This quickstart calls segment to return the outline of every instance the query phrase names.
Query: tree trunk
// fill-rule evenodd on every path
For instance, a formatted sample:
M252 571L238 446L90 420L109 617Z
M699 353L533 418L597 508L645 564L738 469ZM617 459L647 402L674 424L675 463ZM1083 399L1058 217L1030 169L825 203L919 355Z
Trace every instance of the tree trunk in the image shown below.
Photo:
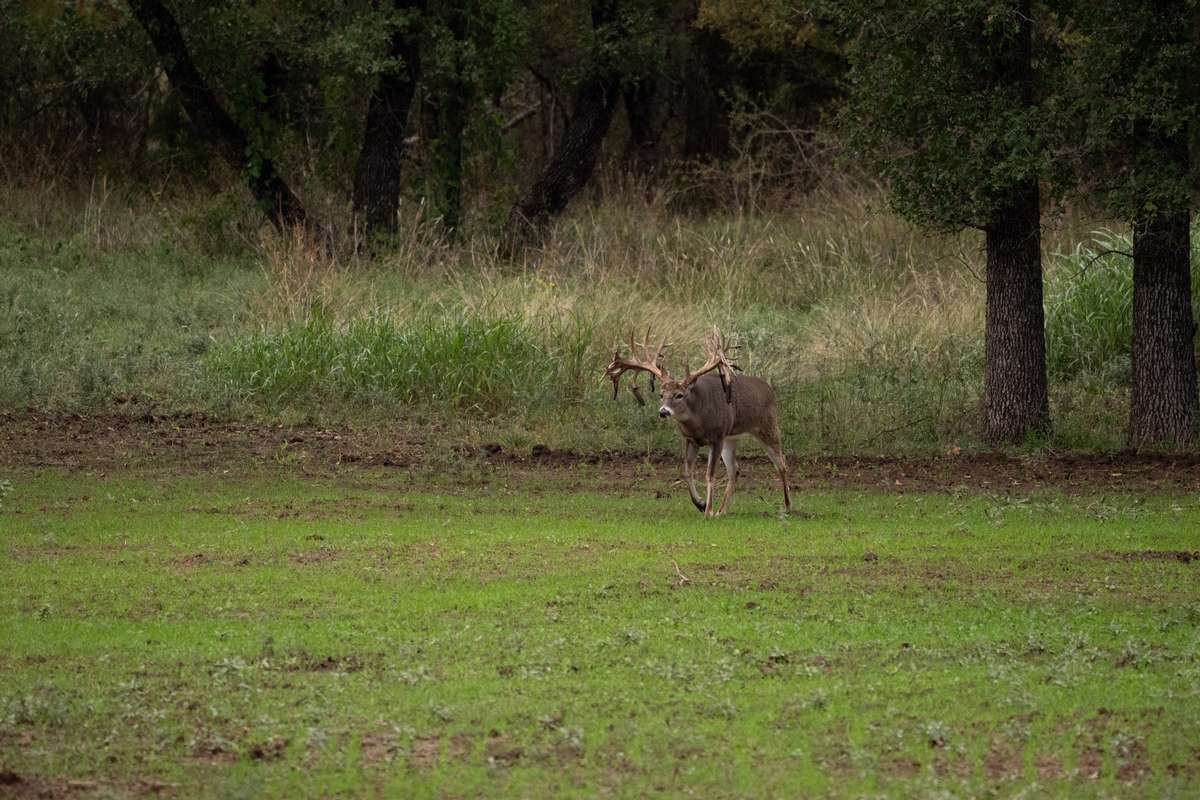
M436 178L439 182L440 195L439 210L443 224L452 237L460 224L462 209L463 159L467 109L471 87L459 81L452 81L442 102Z
M501 247L509 255L539 236L553 217L562 212L570 200L586 185L594 170L603 141L610 127L619 97L619 77L611 66L597 62L590 73L574 91L570 121L563 132L554 156L541 175L509 212ZM615 9L610 0L593 0L592 7L593 28L610 23L615 19Z
M406 26L393 32L388 55L402 62L398 69L381 76L375 91L370 98L362 146L356 166L353 193L353 211L369 230L391 232L397 228L406 126L420 72L420 52L415 23L411 21ZM397 0L396 8L415 14L424 10L426 0Z
M1133 307L1132 374L1129 444L1135 448L1151 445L1185 445L1194 441L1197 409L1197 378L1194 343L1196 325L1193 315L1191 288L1189 231L1190 213L1185 211L1138 214L1133 223Z
M253 196L277 228L305 223L306 214L300 201L276 171L273 161L264 154L253 160L249 151L249 137L221 106L211 88L194 64L178 23L161 0L130 0L131 10L151 41L153 47L184 110L202 135L208 139L230 166L245 176Z
M994 443L1020 443L1027 435L1049 433L1050 425L1046 373L1042 270L1040 254L1040 215L1038 186L1031 181L1008 208L1002 209L986 228L986 252L987 260L984 400L987 438Z
M993 443L1018 444L1028 436L1049 434L1050 424L1046 371L1043 284L1040 246L1040 199L1037 178L1030 178L1014 188L1007 204L1000 207L986 226L986 303L984 408L987 439ZM1017 14L1021 27L1016 43L1000 54L994 79L1001 86L1018 87L1025 105L1033 104L1032 37L1031 0L1018 0Z
M648 175L657 171L663 160L661 142L669 114L669 98L665 97L659 79L653 76L644 76L641 80L623 90L624 107L629 131L629 139L624 156L625 165L635 174Z
M448 234L454 236L461 220L462 208L464 140L468 113L474 90L471 82L465 74L464 64L459 60L467 39L467 17L469 9L466 3L450 3L442 10L449 32L455 43L455 60L449 74L436 87L440 95L438 106L437 129L438 133L435 139L434 168L436 209Z
M694 28L684 92L684 132L683 155L684 159L719 160L729 156L731 141L728 94L733 88L733 72L729 45L720 33L705 28Z

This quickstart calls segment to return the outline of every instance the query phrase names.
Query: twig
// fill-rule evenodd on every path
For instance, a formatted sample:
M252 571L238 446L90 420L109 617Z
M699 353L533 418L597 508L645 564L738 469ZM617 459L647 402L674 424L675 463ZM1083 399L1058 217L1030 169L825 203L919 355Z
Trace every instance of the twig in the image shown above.
M935 418L935 414L927 414L927 415L908 421L895 427L879 431L861 443L860 447L871 443L880 437L888 434L897 432L930 420Z
M1114 254L1123 256L1132 259L1134 254L1126 251L1110 248L1098 252L1093 255L1084 266L1074 273L1073 278L1078 278L1084 275L1089 268L1099 259L1104 256Z
M986 284L986 279L980 276L971 265L965 253L964 253L960 247L956 256L959 261L973 279L982 284Z
M690 585L691 579L682 572L676 561L673 558L671 562L678 576L678 586Z
M506 132L515 127L538 111L541 107L542 103L539 101L522 110L503 124L501 128L501 132Z

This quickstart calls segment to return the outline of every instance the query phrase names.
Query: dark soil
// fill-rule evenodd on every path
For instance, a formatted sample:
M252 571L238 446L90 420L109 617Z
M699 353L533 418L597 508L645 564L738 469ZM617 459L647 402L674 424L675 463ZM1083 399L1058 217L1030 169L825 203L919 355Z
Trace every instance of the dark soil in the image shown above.
M472 449L439 444L436 430L329 428L218 420L199 415L157 416L54 414L38 412L0 413L0 469L51 468L72 471L146 470L179 472L244 471L248 468L268 468L310 474L395 468L433 475L466 469L509 473L595 471L606 473L605 486L619 491L650 478L669 481L679 474L678 456L663 453L647 459L644 454L557 451L538 444L528 453L512 453L493 443ZM1001 452L963 452L941 456L821 456L790 459L791 483L796 488L857 488L894 491L959 491L1017 494L1046 487L1072 494L1105 492L1200 491L1200 453L1155 454L1046 452L1024 455ZM748 446L749 454L740 459L766 488L772 471L763 456Z

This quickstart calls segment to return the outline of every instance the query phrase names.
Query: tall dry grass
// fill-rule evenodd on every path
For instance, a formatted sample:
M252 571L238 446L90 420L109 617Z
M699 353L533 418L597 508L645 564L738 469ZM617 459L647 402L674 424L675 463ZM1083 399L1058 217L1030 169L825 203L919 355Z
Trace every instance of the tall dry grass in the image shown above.
M120 396L145 396L160 407L201 408L234 414L435 423L461 439L642 450L673 447L673 432L623 399L613 404L599 375L615 343L649 326L676 342L669 366L699 358L704 331L716 323L737 341L745 370L770 378L779 392L788 447L795 451L931 451L977 443L982 362L983 258L978 235L927 236L888 211L879 192L834 185L774 213L677 214L665 197L634 188L573 209L538 247L516 261L502 259L486 234L448 239L419 206L370 258L352 228L340 240L252 225L239 197L231 195L194 203L172 195L142 196L103 180L83 192L59 192L59 208L42 196L0 227L0 294L15 334L5 351L3 405L97 406ZM1077 268L1097 244L1072 239L1084 223L1060 216L1046 232L1047 298L1058 445L1119 446L1123 393L1119 320L1092 310L1119 306L1123 284ZM0 185L0 208L16 207L32 190ZM1108 355L1090 355L1100 341Z

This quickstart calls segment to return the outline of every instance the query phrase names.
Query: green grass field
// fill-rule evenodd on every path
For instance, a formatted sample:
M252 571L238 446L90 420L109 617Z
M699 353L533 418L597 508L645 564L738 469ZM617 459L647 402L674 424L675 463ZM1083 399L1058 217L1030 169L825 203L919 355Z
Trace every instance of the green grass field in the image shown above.
M702 797L825 796L1196 796L1200 788L1200 505L1191 495L1097 496L798 492L798 513L781 518L766 468L754 467L727 517L704 523L680 488L654 473L607 488L602 467L430 476L363 469L309 476L279 468L235 474L143 470L118 474L17 470L0 512L0 793L60 795L497 797L690 795Z

